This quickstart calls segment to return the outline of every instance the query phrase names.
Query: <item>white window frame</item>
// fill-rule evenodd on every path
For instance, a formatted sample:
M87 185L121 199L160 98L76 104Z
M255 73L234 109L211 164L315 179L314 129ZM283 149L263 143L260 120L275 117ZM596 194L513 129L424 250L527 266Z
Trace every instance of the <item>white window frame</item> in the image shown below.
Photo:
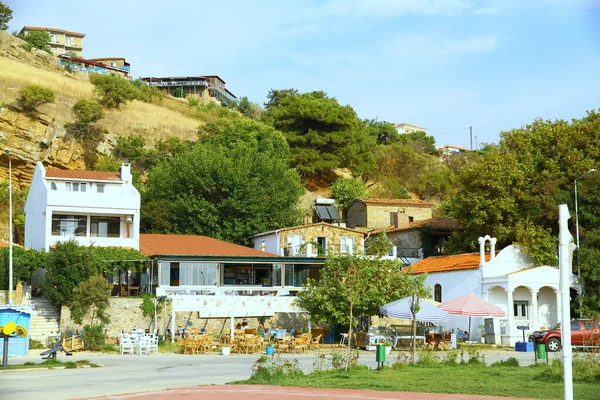
M302 245L302 235L288 235L287 238L287 246L290 250L289 249L289 254L293 256L300 254L300 248Z
M345 236L341 236L343 237L340 237L340 253L345 254L353 254L354 252L354 237Z

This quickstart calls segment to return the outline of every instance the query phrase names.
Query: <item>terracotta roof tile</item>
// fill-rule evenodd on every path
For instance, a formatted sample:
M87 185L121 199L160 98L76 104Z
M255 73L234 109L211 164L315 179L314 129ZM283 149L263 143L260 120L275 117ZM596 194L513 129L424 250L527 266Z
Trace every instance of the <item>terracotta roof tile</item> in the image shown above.
M480 259L480 253L467 253L456 255L428 257L412 265L412 272L416 274L420 273L443 272L449 272L459 270L477 269L479 267ZM490 261L490 256L487 252L485 256L486 261Z
M377 205L397 205L404 206L427 207L432 207L432 204L426 201L418 199L398 199L376 198L361 198L354 201L360 201L368 205L370 204Z
M64 179L85 180L115 181L121 181L120 172L113 172L91 171L68 170L52 169L46 169L46 178L60 178Z
M140 234L140 250L145 256L166 255L210 256L235 256L258 257L277 257L277 255L270 253L239 245L204 236L184 235L150 234Z

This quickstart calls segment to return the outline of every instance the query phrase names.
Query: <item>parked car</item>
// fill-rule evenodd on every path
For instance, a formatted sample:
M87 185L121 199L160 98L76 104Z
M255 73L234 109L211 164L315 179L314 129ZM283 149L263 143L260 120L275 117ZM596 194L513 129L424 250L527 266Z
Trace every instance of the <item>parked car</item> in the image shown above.
M593 347L600 346L600 326L598 322L587 319L576 319L571 321L571 343L573 347ZM558 325L548 330L544 330L534 331L529 337L529 341L538 344L545 343L549 352L555 352L560 350L562 346L560 323Z

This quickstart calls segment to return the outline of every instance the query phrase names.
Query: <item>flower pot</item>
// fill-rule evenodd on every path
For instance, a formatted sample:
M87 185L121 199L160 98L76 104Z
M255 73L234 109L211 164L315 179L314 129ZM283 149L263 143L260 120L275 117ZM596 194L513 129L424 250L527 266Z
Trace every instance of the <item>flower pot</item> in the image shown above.
M230 347L222 347L222 354L225 355L230 355L231 349Z
M274 352L274 347L270 346L269 346L265 348L266 354L268 355L272 355Z

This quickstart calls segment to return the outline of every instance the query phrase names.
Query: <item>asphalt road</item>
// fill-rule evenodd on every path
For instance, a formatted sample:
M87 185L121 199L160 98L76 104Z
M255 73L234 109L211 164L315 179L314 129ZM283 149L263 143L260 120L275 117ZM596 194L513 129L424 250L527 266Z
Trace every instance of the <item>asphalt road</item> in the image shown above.
M84 398L100 396L203 385L222 384L237 380L247 379L251 374L252 365L260 355L199 355L155 354L143 356L80 352L70 357L59 355L58 360L65 361L87 360L103 366L99 368L86 368L51 370L41 369L0 371L0 398L17 398L21 400L46 400ZM485 361L490 364L496 361L514 357L518 359L521 365L529 365L534 363L533 353L526 353L510 351L485 351ZM316 355L312 354L301 355L286 353L285 357L298 359L303 370L309 373ZM9 364L22 364L26 362L41 362L41 357L32 351L28 356L9 357ZM374 352L361 352L360 362L372 368L376 367ZM393 352L387 361L394 361L397 353ZM560 356L551 353L552 358Z

